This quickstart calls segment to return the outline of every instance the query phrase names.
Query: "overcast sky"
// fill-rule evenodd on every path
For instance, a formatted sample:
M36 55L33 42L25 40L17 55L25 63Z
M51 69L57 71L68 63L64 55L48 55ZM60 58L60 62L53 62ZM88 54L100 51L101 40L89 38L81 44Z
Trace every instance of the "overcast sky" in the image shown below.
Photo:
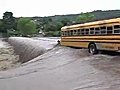
M120 0L0 0L0 18L2 17L4 12L7 11L11 11L15 17L26 16L48 16L55 15L76 14L83 12L87 12L97 10L111 10L120 9Z

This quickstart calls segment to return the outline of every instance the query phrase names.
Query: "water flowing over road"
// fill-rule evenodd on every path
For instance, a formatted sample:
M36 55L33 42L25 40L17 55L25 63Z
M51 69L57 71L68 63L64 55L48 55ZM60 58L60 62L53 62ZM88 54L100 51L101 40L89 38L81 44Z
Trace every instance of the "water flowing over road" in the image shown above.
M0 90L120 90L120 56L118 55L113 55L115 56L104 54L100 54L92 56L87 53L89 52L85 49L77 49L68 47L60 46L56 46L45 53L35 58L30 61L23 64L19 68L13 69L6 71L1 71L0 74ZM45 42L46 40L48 45L45 46L49 46L49 43L53 45L54 46L52 42L46 39L39 39L40 42L41 40L41 45L46 43Z

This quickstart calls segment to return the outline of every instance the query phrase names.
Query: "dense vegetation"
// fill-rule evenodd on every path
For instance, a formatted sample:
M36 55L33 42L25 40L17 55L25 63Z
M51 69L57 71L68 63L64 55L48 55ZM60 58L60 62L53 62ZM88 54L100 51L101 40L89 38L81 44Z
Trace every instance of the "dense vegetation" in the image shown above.
M17 29L19 33L23 36L32 35L30 34L35 34L37 31L35 22L34 22L29 18L20 18L18 21L17 25Z
M68 25L79 23L83 23L87 22L100 20L113 18L120 17L120 10L114 10L104 11L98 10L96 11L90 12L77 14L65 15L58 15L46 17L37 17L21 18L16 18L14 17L12 12L7 12L3 13L3 19L0 20L0 32L4 34L4 36L9 36L13 35L22 36L29 36L34 34L35 35L42 34L44 36L60 36L60 31L61 27Z

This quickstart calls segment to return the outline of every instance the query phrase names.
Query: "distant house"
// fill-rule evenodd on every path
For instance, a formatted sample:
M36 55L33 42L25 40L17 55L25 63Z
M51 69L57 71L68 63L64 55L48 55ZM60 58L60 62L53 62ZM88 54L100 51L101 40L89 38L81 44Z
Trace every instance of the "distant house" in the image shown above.
M41 30L40 30L37 36L42 37L46 34Z

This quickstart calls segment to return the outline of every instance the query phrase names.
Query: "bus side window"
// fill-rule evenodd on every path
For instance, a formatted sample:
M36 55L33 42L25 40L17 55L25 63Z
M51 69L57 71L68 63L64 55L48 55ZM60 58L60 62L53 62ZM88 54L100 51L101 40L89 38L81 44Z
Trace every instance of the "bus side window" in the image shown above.
M90 35L94 35L94 28L90 28Z
M78 35L78 30L76 30L76 35Z
M65 36L68 36L68 31L65 31Z
M116 34L120 34L120 25L115 25L114 28L114 33Z
M107 27L103 26L101 28L100 26L101 35L107 34L106 33L106 28Z
M66 36L66 31L64 31L64 36Z
M85 29L85 34L88 35L89 35L89 29Z
M73 30L71 30L71 36L73 36Z
M61 36L64 36L64 32L62 30L61 32Z
M107 27L107 34L112 34L113 31L112 26L108 26L110 27Z
M81 35L84 35L84 29L81 29Z
M70 30L71 34L72 37L73 35L73 30Z
M65 31L67 32L67 36L69 36L69 31Z
M82 30L78 29L78 35L81 35L81 31Z
M95 27L95 35L97 35L101 34L100 29L98 26L96 29Z
M64 36L64 31L62 31L62 36Z
M68 36L71 36L71 32L69 30L68 32Z
M73 34L75 37L76 33L76 30L73 30Z
M65 31L63 31L63 36L65 36Z

